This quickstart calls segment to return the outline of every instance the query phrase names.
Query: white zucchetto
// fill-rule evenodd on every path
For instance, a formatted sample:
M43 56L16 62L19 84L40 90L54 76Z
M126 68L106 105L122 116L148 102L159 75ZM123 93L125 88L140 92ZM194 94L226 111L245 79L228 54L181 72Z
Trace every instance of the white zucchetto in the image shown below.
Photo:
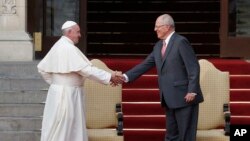
M67 28L71 27L75 25L77 25L77 23L73 21L67 21L63 24L61 29L63 30Z

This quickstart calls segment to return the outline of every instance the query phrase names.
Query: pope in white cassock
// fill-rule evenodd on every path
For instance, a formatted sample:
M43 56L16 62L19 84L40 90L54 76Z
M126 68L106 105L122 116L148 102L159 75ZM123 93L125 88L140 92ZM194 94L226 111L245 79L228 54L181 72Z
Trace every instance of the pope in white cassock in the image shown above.
M98 68L93 66L89 60L86 57L74 44L78 43L79 39L81 36L80 32L80 28L77 23L72 21L68 21L63 24L62 29L63 35L54 45L47 54L41 61L38 65L38 70L41 74L46 82L50 85L46 101L43 118L42 125L41 137L41 141L88 141L88 138L86 129L84 105L81 101L84 101L84 92L82 88L83 83L86 78L91 79L103 84L109 84L115 77L115 73L110 73Z

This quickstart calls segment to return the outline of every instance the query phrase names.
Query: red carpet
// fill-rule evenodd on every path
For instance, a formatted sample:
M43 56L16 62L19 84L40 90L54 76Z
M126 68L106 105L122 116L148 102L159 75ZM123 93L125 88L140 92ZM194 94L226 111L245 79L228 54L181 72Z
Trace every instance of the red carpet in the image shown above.
M232 74L242 74L240 75L248 74L249 76L250 72L250 64L247 62L243 60L235 59L208 59L209 61L213 63L216 67L217 68L222 71L229 71L231 75Z
M236 103L232 102L230 104L230 111L234 114L232 115L243 116L250 116L250 110L249 112L250 107L250 103L248 102L237 103L239 102Z
M165 133L166 132L165 129L124 129L124 141L163 141Z
M124 115L164 115L164 109L160 107L160 102L122 102L122 110Z
M159 92L156 71L155 67L134 82L123 85L122 96L122 109L124 116L124 141L163 141L164 136L165 132L165 113L163 108L161 108L159 100ZM237 59L207 59L211 62L221 71L228 71L230 74L230 100L231 120L231 124L250 124L250 63L243 60ZM128 70L134 66L140 63L143 59L139 58L129 59L124 58L120 59L110 59L106 58L102 59L110 68L114 70L118 70L124 72Z
M133 88L127 89L128 88L123 88L122 93L122 101L125 102L158 102L160 101L159 90L160 89L137 89L139 88L135 89L131 89Z
M165 127L165 116L163 115L146 115L142 116L134 115L128 115L124 116L124 128L137 128L152 129L150 128L159 129L164 129ZM135 123L137 124L134 124Z
M238 116L232 115L230 121L231 124L233 125L237 124L235 125L250 125L250 116Z
M245 102L243 101L248 102L250 101L250 89L231 89L230 92L230 101L232 102L236 101L236 102L238 101Z
M144 75L140 77L136 80L134 82L128 83L123 84L123 88L148 88L146 89L154 88L158 88L158 81L157 83L158 76L155 74L146 74L148 75Z

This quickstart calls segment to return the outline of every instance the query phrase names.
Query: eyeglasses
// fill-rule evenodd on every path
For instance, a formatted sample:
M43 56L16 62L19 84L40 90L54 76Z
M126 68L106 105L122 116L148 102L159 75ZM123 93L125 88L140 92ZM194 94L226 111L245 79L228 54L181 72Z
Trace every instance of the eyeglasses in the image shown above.
M156 24L154 28L157 29L167 25L168 24L164 24L163 25L159 25L157 26Z

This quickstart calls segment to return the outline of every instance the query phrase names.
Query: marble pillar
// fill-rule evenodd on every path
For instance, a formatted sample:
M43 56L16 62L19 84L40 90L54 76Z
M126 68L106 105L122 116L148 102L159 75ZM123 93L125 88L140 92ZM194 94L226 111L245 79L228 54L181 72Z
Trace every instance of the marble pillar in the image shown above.
M27 23L26 16L28 15L26 14L27 8L27 4L26 0L0 0L0 61L32 61L34 57L34 51L33 46L32 39L26 31Z

